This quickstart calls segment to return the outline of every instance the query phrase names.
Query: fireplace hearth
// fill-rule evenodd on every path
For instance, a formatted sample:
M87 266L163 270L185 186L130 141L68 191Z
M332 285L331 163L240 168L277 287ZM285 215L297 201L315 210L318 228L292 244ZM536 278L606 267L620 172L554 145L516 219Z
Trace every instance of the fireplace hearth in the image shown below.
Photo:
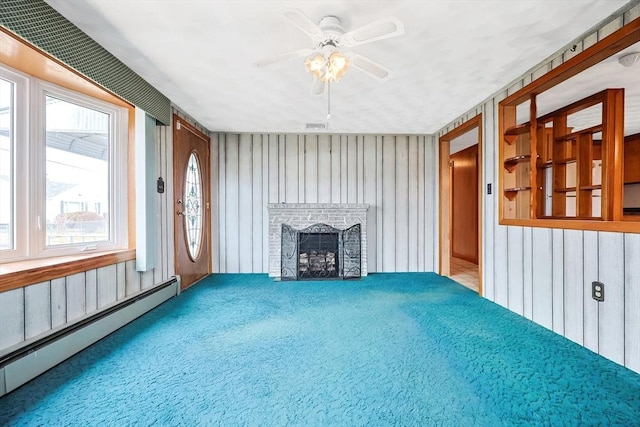
M345 230L341 230L325 224L315 224L302 230L298 230L286 224L281 225L281 280L311 280L341 278L361 278L361 242L360 223Z

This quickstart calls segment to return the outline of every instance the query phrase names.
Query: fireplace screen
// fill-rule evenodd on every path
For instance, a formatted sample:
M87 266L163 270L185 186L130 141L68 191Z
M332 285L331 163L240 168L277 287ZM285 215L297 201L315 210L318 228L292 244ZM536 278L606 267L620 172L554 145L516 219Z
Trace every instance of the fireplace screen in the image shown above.
M316 224L301 230L297 230L285 224L282 224L281 243L281 280L305 280L339 278L359 278L361 274L361 242L360 223L345 230L340 230L324 224Z

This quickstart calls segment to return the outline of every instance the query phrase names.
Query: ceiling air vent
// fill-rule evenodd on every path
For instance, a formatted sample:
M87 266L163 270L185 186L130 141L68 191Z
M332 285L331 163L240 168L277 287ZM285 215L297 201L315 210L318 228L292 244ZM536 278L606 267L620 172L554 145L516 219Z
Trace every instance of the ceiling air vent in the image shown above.
M327 128L327 125L324 123L306 123L306 129L309 130L323 130Z

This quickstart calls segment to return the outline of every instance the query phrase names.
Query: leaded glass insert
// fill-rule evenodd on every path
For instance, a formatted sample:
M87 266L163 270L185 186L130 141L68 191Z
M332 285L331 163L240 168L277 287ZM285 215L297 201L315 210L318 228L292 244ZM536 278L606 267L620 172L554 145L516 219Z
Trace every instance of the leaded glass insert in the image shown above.
M184 196L184 204L185 232L189 254L192 260L196 260L199 254L202 240L202 188L201 169L196 154L192 152L189 158L186 170Z

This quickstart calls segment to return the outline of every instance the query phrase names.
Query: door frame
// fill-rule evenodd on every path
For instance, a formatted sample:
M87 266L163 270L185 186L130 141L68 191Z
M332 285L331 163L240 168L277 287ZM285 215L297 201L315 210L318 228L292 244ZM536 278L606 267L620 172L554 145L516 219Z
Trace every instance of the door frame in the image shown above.
M176 155L175 145L177 140L177 134L181 129L185 129L198 138L202 140L207 144L209 152L209 158L200 160L208 165L208 171L207 176L202 176L203 187L208 186L208 192L203 191L204 201L207 207L203 216L203 222L205 233L205 238L203 239L206 243L208 252L207 257L207 275L212 274L212 232L211 203L212 192L211 183L211 138L185 120L185 119L174 113L173 116L172 143L173 157L172 155L173 180L174 186L177 181L176 176L177 171L175 167ZM178 265L179 259L178 255L179 245L178 226L176 222L180 220L177 215L176 192L174 187L172 197L172 213L174 220L173 226L174 242L174 271L178 274ZM181 290L185 290L186 288L195 284L203 278L201 278L187 286L181 284Z
M483 203L482 194L483 162L482 149L483 145L482 130L482 112L439 137L439 236L439 275L450 276L451 229L452 223L451 218L452 212L451 207L450 158L450 141L476 128L478 133L478 190L478 294L482 296L482 243Z

